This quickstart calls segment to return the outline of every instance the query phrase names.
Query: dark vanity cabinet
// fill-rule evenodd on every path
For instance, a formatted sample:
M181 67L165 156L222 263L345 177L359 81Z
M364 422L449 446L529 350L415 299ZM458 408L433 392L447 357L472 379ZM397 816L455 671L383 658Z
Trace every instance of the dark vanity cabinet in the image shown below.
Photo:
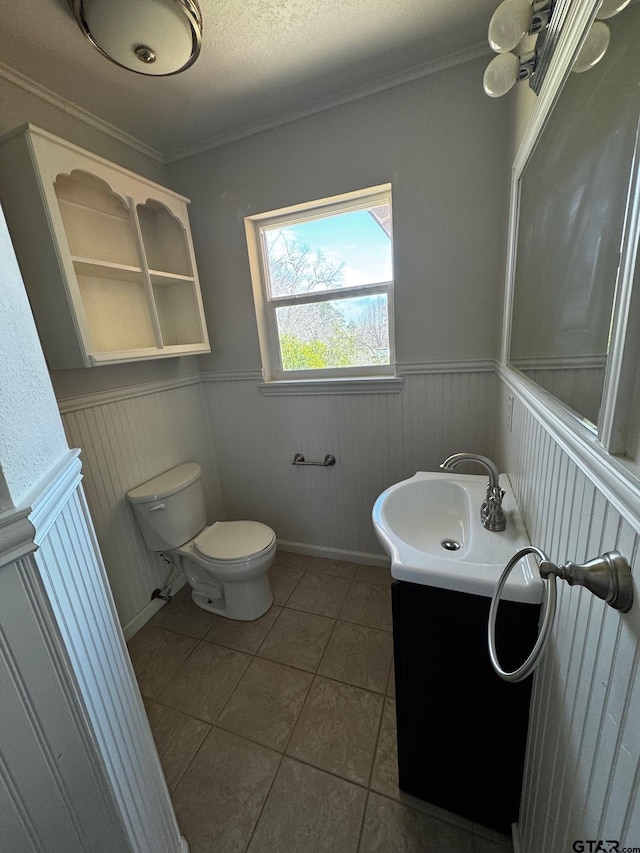
M527 732L532 676L519 683L506 683L493 671L488 654L487 631L490 598L395 580L392 587L399 778L400 788L405 792L506 834L518 816ZM541 606L504 601L500 604L496 634L499 658L504 669L513 670L528 656L535 642Z

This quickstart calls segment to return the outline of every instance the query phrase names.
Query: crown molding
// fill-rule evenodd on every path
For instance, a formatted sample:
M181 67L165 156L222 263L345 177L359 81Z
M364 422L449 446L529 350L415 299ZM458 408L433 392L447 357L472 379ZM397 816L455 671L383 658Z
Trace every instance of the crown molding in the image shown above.
M86 110L65 99L18 71L0 62L0 77L35 96L65 113L79 120L121 143L164 165L165 159L160 152Z
M167 164L181 160L256 134L317 114L347 103L394 88L489 55L490 51L485 41L468 49L451 54L438 60L427 62L379 79L371 83L351 89L298 110L283 113L265 120L245 125L239 128L221 133L199 143L176 150L166 155L164 161Z
M488 45L484 42L470 48L450 54L438 60L426 62L397 73L388 75L368 84L356 87L298 110L282 113L262 121L250 123L233 130L223 132L198 143L164 154L92 113L70 102L18 71L0 61L0 77L127 146L164 165L171 163L292 122L374 94L385 91L469 62L489 54Z

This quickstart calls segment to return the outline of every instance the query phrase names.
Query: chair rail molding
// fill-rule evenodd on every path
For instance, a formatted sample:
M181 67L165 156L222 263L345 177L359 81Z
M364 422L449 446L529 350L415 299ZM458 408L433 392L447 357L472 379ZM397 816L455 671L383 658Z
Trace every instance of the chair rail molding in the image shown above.
M200 383L200 377L197 373L183 377L164 379L124 386L120 388L91 392L85 394L58 398L58 409L62 415L74 412L119 402L124 400L142 397Z
M585 473L617 511L636 529L640 530L640 490L638 486L638 471L632 470L638 467L608 453L591 430L573 415L550 394L539 388L510 367L499 365L497 371L504 384L520 398L525 406L562 449Z
M35 529L29 520L30 508L19 510L9 510L0 514L0 568L10 564L36 550L34 539Z

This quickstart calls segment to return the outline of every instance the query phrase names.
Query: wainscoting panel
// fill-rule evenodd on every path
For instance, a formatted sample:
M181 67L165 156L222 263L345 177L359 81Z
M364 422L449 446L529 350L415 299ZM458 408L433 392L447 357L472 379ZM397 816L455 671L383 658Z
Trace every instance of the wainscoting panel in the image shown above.
M36 532L34 562L58 629L66 657L65 663L73 674L91 734L87 739L96 755L127 837L126 849L140 853L177 853L183 846L166 785L130 660L123 639L82 488L79 461L74 457L55 477L34 505L30 517ZM124 849L121 845L95 843L79 849Z
M559 582L558 606L554 631L542 663L536 672L519 831L524 853L572 850L574 841L582 839L616 839L622 847L640 846L640 810L638 806L640 771L640 605L637 600L629 614L620 614L583 589ZM615 548L625 554L633 569L638 592L639 535L601 493L516 397L513 402L512 429L505 432L504 455L508 472L532 542L547 552L553 561L583 561ZM506 423L507 388L500 390L501 423Z
M125 389L121 396L116 393L64 400L59 404L70 446L81 447L86 493L121 623L125 627L149 604L152 591L164 584L170 569L157 554L148 551L137 526L132 510L125 497L128 490L174 466L189 461L196 461L202 466L209 517L223 516L217 471L208 427L204 417L200 382L195 378L188 384L167 387L152 385Z
M0 729L0 821L3 850L48 853L58 850L79 853L102 849L126 850L126 836L115 807L115 802L105 783L104 773L77 699L74 682L68 671L58 633L34 561L33 527L26 522L26 514L13 511L0 516L0 693L2 699L2 725ZM6 550L7 532L20 534L23 556L17 558Z
M464 369L407 374L400 393L312 394L289 396L264 396L254 380L216 381L215 374L202 378L208 417L212 427L227 518L254 518L272 526L280 540L307 546L320 546L353 555L382 554L371 525L371 511L377 495L394 482L412 476L417 470L433 470L452 452L464 450L492 455L495 444L492 429L496 379L491 369L474 373L470 365ZM301 452L307 460L321 460L330 453L337 457L335 467L293 467L294 453Z

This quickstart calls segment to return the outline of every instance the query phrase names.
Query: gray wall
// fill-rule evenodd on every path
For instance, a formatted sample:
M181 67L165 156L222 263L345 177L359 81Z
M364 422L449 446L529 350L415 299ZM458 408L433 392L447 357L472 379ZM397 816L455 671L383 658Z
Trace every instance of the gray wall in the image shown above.
M169 165L170 183L192 199L191 214L195 245L214 353L200 360L205 369L232 371L260 368L260 360L243 219L247 215L388 182L393 184L395 277L396 349L399 363L494 357L497 353L506 237L508 139L504 135L509 107L507 100L492 101L483 94L481 84L484 61L475 61L320 113Z

